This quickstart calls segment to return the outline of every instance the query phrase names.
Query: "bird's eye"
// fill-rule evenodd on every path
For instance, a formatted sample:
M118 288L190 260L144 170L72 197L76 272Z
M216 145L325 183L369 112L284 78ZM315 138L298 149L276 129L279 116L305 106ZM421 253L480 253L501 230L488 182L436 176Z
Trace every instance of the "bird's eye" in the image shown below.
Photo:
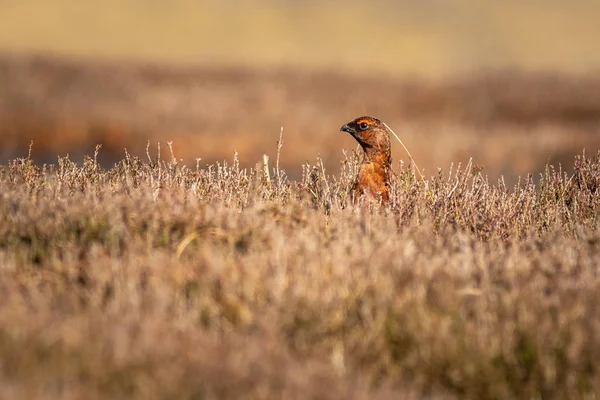
M360 124L360 128L363 129L367 129L369 126L369 124L365 122L363 122Z

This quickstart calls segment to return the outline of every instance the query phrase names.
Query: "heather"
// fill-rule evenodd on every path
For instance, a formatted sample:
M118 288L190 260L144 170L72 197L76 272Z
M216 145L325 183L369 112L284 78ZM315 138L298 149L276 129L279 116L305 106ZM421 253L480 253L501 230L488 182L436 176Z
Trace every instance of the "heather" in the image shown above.
M303 164L301 178L293 181L274 163L243 169L235 154L230 161L192 167L150 149L144 159L126 153L113 167L103 168L96 160L101 148L78 164L60 156L55 164L37 165L29 158L14 159L0 168L0 394L5 398L312 398L317 399L466 398L581 398L600 390L599 289L597 266L600 262L600 153L577 155L567 173L558 164L537 175L521 177L515 185L489 180L477 164L450 165L422 179L410 163L395 164L390 204L382 207L368 202L353 205L347 197L360 155L350 154L335 172L323 169L321 162Z

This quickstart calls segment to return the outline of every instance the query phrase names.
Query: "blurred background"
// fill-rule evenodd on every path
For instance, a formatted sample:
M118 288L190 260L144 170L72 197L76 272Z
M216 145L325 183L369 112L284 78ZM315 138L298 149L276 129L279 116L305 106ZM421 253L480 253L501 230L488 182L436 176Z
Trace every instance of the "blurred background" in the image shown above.
M147 142L154 158L160 141L163 158L170 159L167 142L173 142L174 156L193 166L231 159L238 151L242 166L253 167L265 153L274 159L281 126L284 130L280 163L292 179L301 176L301 164L321 157L328 172L338 173L344 150L356 150L356 143L338 128L350 119L367 114L381 118L400 135L427 176L472 158L492 180L503 174L510 183L520 175L542 172L547 162L570 169L575 154L596 154L600 145L600 2L593 0L547 0L484 2L473 0L318 1L266 0L213 1L183 0L4 0L0 2L0 163L26 155L33 140L32 157L38 163L55 163L58 154L79 161L102 143L99 159L108 168L128 153L146 157ZM394 162L408 158L397 143L393 150Z

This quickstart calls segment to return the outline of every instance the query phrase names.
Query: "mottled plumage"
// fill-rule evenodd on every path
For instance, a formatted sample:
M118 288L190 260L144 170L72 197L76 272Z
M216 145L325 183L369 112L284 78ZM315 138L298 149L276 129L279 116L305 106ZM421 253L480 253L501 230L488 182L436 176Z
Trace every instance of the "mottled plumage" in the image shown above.
M386 203L389 201L389 180L391 169L391 145L388 131L384 123L373 117L366 116L360 117L342 126L340 130L350 133L358 142L364 151L364 159L359 167L359 171L355 182L351 190L351 195L354 200L361 195L366 194L371 198Z

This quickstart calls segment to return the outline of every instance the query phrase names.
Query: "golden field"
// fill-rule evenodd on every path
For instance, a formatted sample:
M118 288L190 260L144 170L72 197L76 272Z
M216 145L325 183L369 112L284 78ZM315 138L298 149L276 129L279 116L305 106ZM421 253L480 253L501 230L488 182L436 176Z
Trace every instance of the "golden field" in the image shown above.
M598 13L600 4L592 0L556 1L527 1L480 2L473 0L420 1L404 0L347 1L231 0L183 0L165 1L109 0L101 2L69 0L4 1L0 6L0 48L6 49L119 59L133 59L181 64L216 63L257 66L327 67L349 71L441 78L483 69L516 68L532 71L549 70L576 73L597 72L600 65Z

